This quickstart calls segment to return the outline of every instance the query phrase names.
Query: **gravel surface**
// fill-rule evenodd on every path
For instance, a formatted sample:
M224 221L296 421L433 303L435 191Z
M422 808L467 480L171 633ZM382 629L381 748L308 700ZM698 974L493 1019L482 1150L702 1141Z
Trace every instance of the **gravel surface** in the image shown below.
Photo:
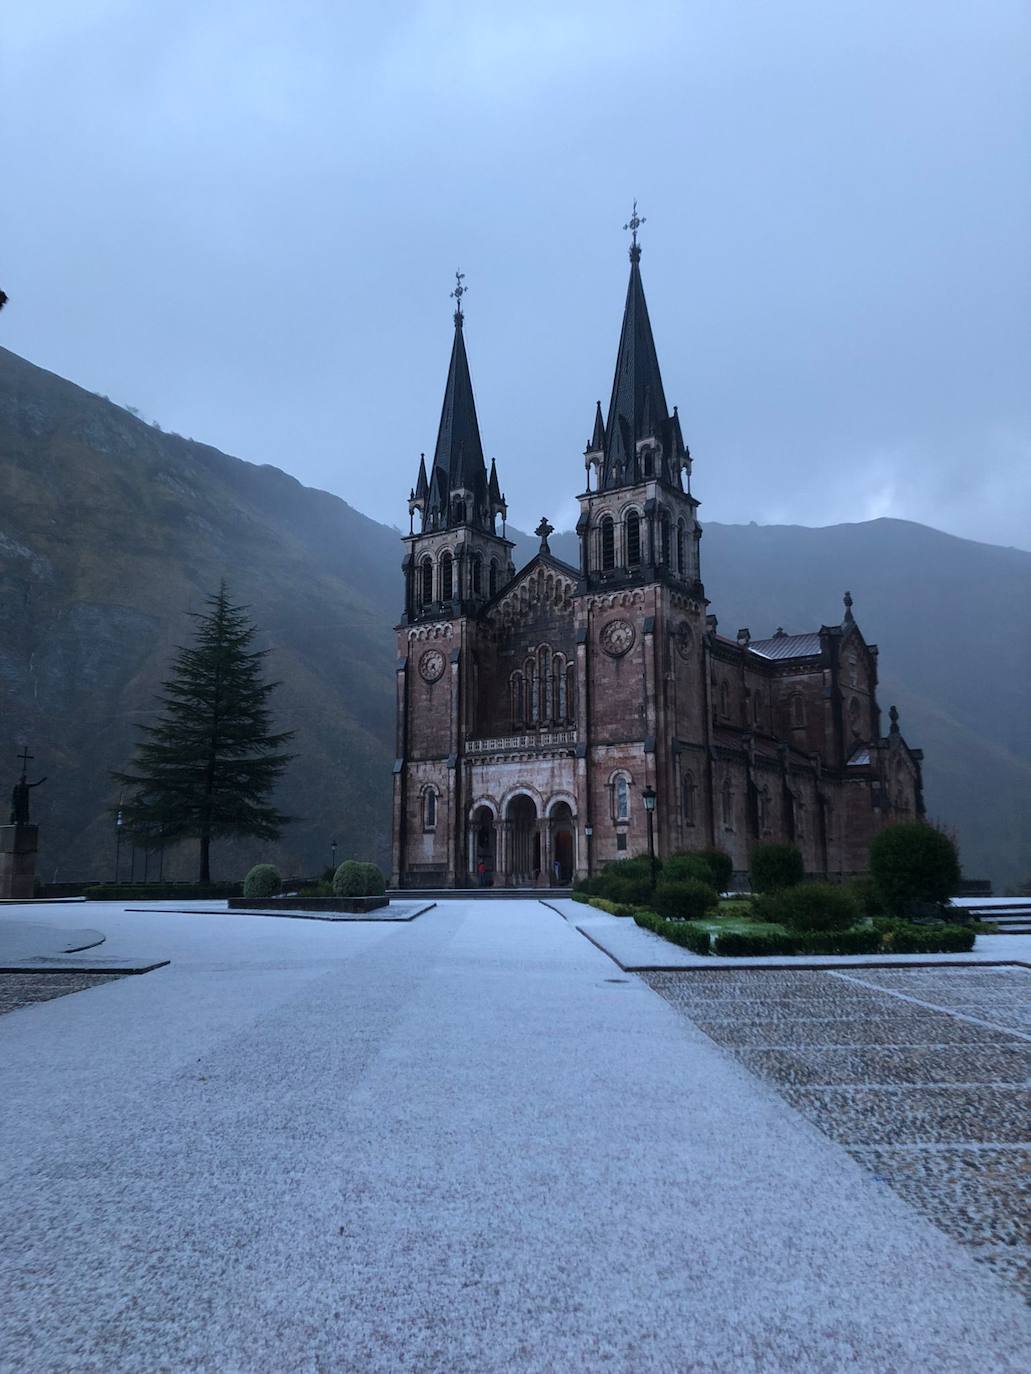
M113 974L77 974L58 972L0 974L0 1015L111 982L123 975Z
M693 1025L636 978L627 978L557 915L536 902L446 902L412 924L346 925L103 911L110 950L145 949L172 961L167 967L0 1019L5 1264L0 1274L0 1369L11 1374L148 1374L153 1371L541 1374L604 1370L644 1374L864 1374L1026 1371L1031 1323L1011 1288ZM843 985L824 994L860 1005L882 994ZM777 995L789 1005L799 994L781 975Z
M926 1216L1031 1299L1031 1038L1027 1033L1031 975L1023 969L865 970L846 973L731 971L645 974L645 980L702 1030L780 1092L789 1103Z

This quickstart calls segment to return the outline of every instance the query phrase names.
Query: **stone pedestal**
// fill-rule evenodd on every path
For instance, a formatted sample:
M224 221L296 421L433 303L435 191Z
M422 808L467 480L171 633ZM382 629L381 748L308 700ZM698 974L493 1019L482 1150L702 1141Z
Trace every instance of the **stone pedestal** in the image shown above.
M38 844L38 826L30 824L0 826L0 899L28 900L33 898Z

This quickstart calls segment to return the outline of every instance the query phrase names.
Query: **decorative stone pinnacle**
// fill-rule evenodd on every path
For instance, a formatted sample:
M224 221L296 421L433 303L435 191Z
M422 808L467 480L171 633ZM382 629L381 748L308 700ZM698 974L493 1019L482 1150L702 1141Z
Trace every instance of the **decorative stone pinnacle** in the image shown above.
M546 516L542 516L541 520L534 533L541 539L540 550L541 553L545 553L550 552L548 541L550 534L554 532L554 527L551 525Z
M893 704L889 709L890 727L891 733L895 734L899 733L899 713L897 707Z

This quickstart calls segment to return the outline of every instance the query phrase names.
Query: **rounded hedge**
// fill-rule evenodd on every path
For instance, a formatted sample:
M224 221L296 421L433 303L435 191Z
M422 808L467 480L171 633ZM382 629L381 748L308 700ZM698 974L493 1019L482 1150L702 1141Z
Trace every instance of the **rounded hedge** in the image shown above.
M903 914L912 903L929 903L944 904L957 889L960 878L960 866L956 846L948 836L924 821L895 824L882 830L873 840L870 851L870 873L886 906L893 914Z
M664 875L657 885L650 904L661 917L699 920L718 908L720 896L711 885L695 878L669 879Z
M258 864L251 868L244 880L243 887L243 897L248 898L256 898L273 896L279 893L281 886L281 876L276 867L270 864Z
M367 877L364 871L364 865L354 860L347 860L340 864L334 875L332 884L334 895L341 897L360 897L366 895L366 887Z
M764 902L764 908L769 914L767 918L780 923L795 931L846 931L860 920L861 910L855 896L844 887L825 883L803 883L780 891L767 897Z
M591 883L592 893L614 902L632 904L641 904L649 902L652 894L652 873L650 861L646 856L611 862ZM656 873L661 872L661 866L656 860Z
M715 877L712 867L700 853L682 852L673 855L665 861L662 871L662 881L679 881L690 879L704 883L711 887L715 887Z
M734 869L732 857L725 851L717 848L709 848L697 852L697 857L701 858L708 866L710 870L712 884L719 893L728 892L732 883Z
M384 875L377 865L372 863L362 863L361 867L365 873L366 889L365 895L374 896L384 895L386 890Z
M799 849L791 844L764 843L756 845L751 857L750 870L750 880L753 891L763 893L777 892L802 882L805 876L803 857Z

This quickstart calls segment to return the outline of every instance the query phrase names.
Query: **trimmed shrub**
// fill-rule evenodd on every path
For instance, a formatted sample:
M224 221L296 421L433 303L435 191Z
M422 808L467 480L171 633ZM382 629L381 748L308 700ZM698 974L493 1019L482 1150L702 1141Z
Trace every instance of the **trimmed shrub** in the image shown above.
M860 918L860 909L853 895L841 886L821 883L805 883L765 896L762 901L762 909L769 913L765 918L784 925L795 931L843 931L856 924Z
M719 896L712 886L695 878L668 879L665 872L655 890L652 904L657 913L668 919L699 920L715 910L719 904Z
M881 949L881 937L875 929L821 930L799 931L795 937L797 952L803 954L845 955L880 953Z
M712 942L712 951L717 955L735 957L782 955L793 954L796 950L798 937L782 932L768 932L742 933L728 931L717 934Z
M715 879L712 867L701 854L693 852L681 852L673 855L662 864L662 881L680 881L690 879L704 883L710 887L715 887Z
M873 877L865 875L851 880L844 885L846 890L850 892L857 902L861 913L864 917L872 918L880 916L884 908L884 903Z
M582 887L578 889L574 888L571 897L573 901L585 904L589 904L591 899L589 893Z
M889 913L904 915L913 903L944 904L960 882L960 868L956 846L948 836L925 822L919 821L889 826L875 836L870 848L870 872Z
M716 848L711 848L697 851L697 857L701 858L709 867L712 877L712 884L719 894L728 891L732 882L734 869L732 857L723 850Z
M249 871L244 880L243 887L243 897L248 898L257 898L274 896L279 893L281 885L281 875L274 865L268 864L257 864Z
M753 891L760 893L777 892L800 883L804 880L805 874L803 857L798 848L789 844L765 843L756 845L751 857L750 878Z
M613 902L601 897L592 897L587 899L589 904L593 907L604 911L612 915L622 917L632 917L635 913L635 908L629 905Z
M332 887L334 895L341 897L360 897L365 895L366 877L363 864L353 860L347 860L340 864L334 875Z
M372 863L361 863L361 867L365 876L366 887L364 895L373 896L385 895L386 887L384 875L377 865Z
M967 952L973 948L977 932L971 927L943 923L916 925L900 922L895 924L893 929L878 933L883 940L883 951L897 953L942 953Z
M708 955L710 951L710 938L708 932L686 922L673 922L652 911L642 911L635 914L634 920L639 926L652 931L673 943L688 949L699 955Z
M592 881L591 888L592 893L612 901L628 904L647 903L652 896L652 874L649 858L637 857L626 860L618 860L607 865L603 872ZM661 866L656 860L656 874L661 873Z

